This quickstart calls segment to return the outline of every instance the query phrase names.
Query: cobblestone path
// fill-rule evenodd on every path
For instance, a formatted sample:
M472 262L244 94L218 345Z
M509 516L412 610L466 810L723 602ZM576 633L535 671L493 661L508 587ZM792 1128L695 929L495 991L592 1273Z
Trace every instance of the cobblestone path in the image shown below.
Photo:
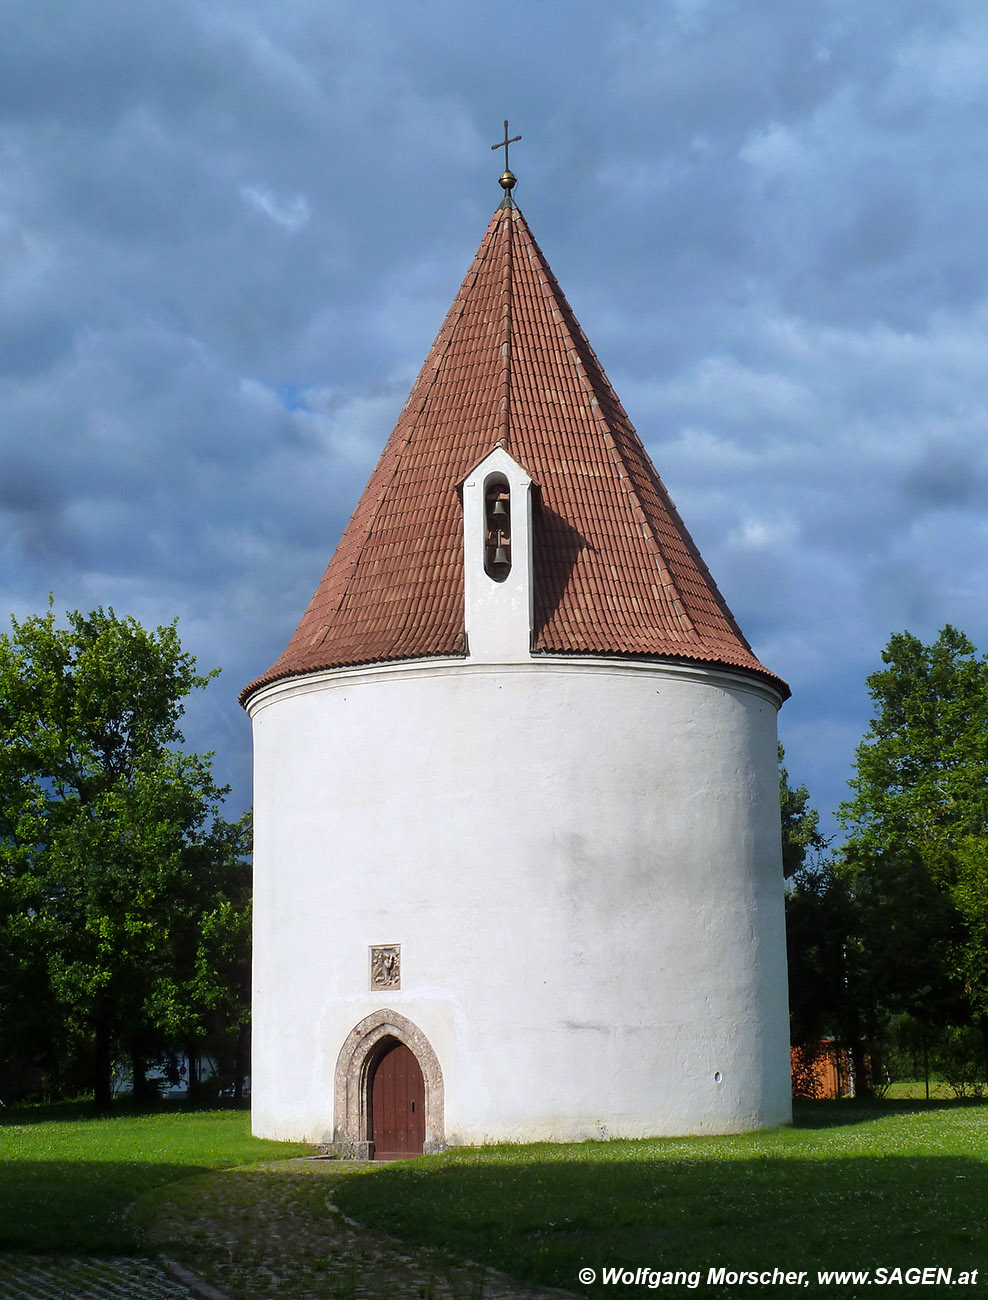
M333 1203L333 1189L348 1168L340 1163L298 1159L247 1170L231 1170L188 1182L160 1207L150 1233L154 1247L184 1263L139 1258L38 1255L0 1252L0 1300L576 1300L572 1293L528 1285L476 1264L456 1263L430 1251L404 1247L394 1240L368 1232L342 1215Z
M200 1300L204 1293L199 1287L194 1291L170 1275L160 1264L146 1259L0 1254L0 1300Z
M332 1198L335 1185L355 1169L350 1163L299 1158L248 1170L231 1170L188 1185L161 1208L152 1229L152 1239L235 1300L576 1300L572 1293L539 1286L530 1286L475 1264L452 1262L433 1252L404 1246L392 1239L369 1232L340 1213Z

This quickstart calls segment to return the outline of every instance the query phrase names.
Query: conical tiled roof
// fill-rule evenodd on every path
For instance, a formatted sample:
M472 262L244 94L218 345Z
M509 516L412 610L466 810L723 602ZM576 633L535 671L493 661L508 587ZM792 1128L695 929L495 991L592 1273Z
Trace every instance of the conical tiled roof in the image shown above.
M539 502L534 515L534 652L555 655L608 655L668 659L737 668L758 674L787 696L788 687L758 662L721 596L521 214L509 199L497 210L373 473L307 610L280 659L241 696L279 678L334 667L373 662L465 654L462 508L456 489L470 469L499 442L539 486Z

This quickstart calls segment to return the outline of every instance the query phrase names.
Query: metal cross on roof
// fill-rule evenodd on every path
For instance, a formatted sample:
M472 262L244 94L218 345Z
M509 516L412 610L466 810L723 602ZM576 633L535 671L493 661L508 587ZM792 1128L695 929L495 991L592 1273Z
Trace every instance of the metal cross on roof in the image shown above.
M500 181L503 188L508 191L512 188L515 182L515 178L509 169L508 160L508 145L522 139L520 135L510 138L508 136L508 120L504 120L504 140L492 145L492 151L500 148L504 148L504 163L505 169Z

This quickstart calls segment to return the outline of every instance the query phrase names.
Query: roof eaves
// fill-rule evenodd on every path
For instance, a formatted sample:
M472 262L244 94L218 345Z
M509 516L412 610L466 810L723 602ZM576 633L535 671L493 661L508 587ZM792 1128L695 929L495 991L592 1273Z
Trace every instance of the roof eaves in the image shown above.
M791 689L785 681L759 663L752 653L752 664L734 662L725 658L718 658L702 653L692 654L686 651L678 653L645 653L634 651L569 650L563 651L533 648L532 656L563 661L574 659L596 659L661 664L666 663L707 668L754 677L767 683L780 695L783 702L791 697Z
M249 698L258 691L277 682L302 678L337 669L364 667L400 663L410 663L436 659L465 660L468 656L465 651L459 652L433 652L411 655L399 655L383 657L355 658L329 662L318 666L310 666L300 669L288 669L277 672L269 672L258 678L242 689L238 697L241 706L245 707Z

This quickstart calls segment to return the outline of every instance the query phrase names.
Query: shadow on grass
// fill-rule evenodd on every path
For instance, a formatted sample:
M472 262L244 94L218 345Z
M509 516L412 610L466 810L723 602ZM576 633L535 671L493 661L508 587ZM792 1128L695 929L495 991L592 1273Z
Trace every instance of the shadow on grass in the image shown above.
M0 1127L43 1124L55 1122L88 1121L121 1117L207 1113L222 1111L250 1112L250 1099L237 1102L229 1099L216 1099L189 1101L185 1099L160 1099L136 1103L129 1097L115 1097L110 1109L100 1109L90 1100L63 1101L0 1107Z
M146 1248L143 1227L130 1210L139 1199L155 1189L206 1171L201 1166L173 1163L129 1163L113 1161L47 1160L22 1160L4 1164L0 1186L0 1251L10 1251L130 1254Z
M729 1159L673 1157L555 1159L539 1163L501 1160L393 1166L372 1175L342 1180L335 1192L339 1207L367 1227L496 1267L532 1283L562 1287L590 1296L613 1294L613 1285L579 1286L580 1268L614 1268L702 1271L707 1295L740 1294L707 1284L707 1268L808 1270L816 1289L816 1270L943 1265L966 1271L988 1265L983 1234L984 1207L988 1202L988 1166L961 1156L858 1155L848 1134L846 1152L823 1157L770 1155ZM856 1292L833 1285L825 1289L829 1300ZM773 1285L771 1295L804 1294L805 1290ZM686 1294L690 1287L662 1286L662 1294Z
M935 1099L892 1099L882 1098L870 1099L847 1098L835 1101L793 1100L793 1126L798 1129L825 1129L874 1121L886 1117L906 1115L922 1115L942 1111L953 1111L984 1106L984 1100L943 1098Z

